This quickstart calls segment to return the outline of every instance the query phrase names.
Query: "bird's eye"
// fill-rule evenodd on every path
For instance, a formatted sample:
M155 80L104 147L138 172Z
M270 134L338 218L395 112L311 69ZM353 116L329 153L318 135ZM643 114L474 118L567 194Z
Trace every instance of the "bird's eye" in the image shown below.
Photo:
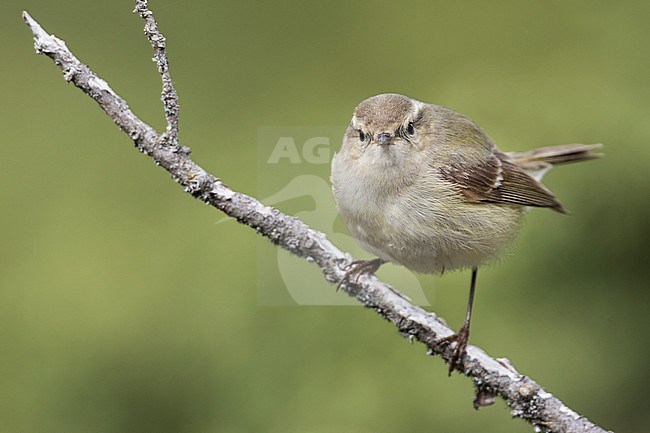
M407 127L407 130L408 134L413 135L415 131L413 122L410 122Z
M365 142L365 135L362 130L358 130L359 136L359 140L363 142L364 140Z

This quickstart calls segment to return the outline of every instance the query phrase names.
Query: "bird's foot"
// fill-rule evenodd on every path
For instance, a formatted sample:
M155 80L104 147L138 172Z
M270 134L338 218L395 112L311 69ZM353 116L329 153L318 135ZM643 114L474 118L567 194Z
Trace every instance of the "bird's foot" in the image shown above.
M363 274L374 274L384 262L381 258L377 258L370 260L356 260L345 267L346 272L338 285L336 290L338 291L342 285L352 282L357 283L359 278Z
M462 359L465 354L469 336L469 327L465 323L456 334L441 339L437 344L445 344L456 343L450 360L449 361L449 368L448 373L450 377L452 372L457 367L462 367Z

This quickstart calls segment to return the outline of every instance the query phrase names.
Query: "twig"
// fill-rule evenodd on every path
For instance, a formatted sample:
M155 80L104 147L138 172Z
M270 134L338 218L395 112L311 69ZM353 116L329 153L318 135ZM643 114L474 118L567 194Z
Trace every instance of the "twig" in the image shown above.
M108 85L70 52L63 41L47 33L25 11L22 17L33 33L36 51L49 57L62 69L65 80L72 83L97 102L119 128L129 135L141 152L152 157L155 163L165 168L188 193L254 229L277 245L319 266L329 282L338 283L345 274L344 268L352 259L329 242L324 234L310 228L301 221L263 204L254 198L232 190L189 158L189 149L177 145L178 123L178 109L177 96L171 81L165 50L165 39L160 33L145 0L136 0L136 10L145 21L145 33L156 53L155 57L163 82L162 99L167 120L167 128L165 134L159 134L151 127L140 120ZM531 423L537 432L580 433L606 432L569 408L531 379L518 373L506 359L493 359L478 347L468 346L461 372L471 378L476 388L474 403L476 408L491 404L497 395L504 399L514 417L519 417ZM342 286L345 292L395 325L401 334L427 345L428 354L437 354L449 363L453 347L437 343L454 332L435 315L411 304L374 276L362 276L358 282Z
M166 131L162 138L162 141L171 145L178 145L178 120L179 110L178 97L169 72L169 66L166 51L166 39L159 31L152 12L148 8L148 0L136 1L135 10L145 22L144 32L148 39L155 53L153 59L157 66L162 79L162 92L161 99L163 103L166 121L167 121Z

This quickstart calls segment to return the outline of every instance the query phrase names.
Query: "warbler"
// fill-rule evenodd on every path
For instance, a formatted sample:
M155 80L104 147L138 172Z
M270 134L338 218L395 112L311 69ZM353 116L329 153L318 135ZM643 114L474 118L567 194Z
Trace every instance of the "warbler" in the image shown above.
M340 150L333 157L331 168L332 189L339 213L349 232L362 247L378 258L353 262L341 284L345 284L362 273L373 273L385 262L395 263L420 273L439 274L446 270L467 268L472 270L467 312L464 323L457 333L440 342L455 344L449 372L459 365L467 344L478 268L500 257L519 232L524 215L530 207L548 208L564 214L568 212L550 190L540 183L542 176L554 165L598 158L601 144L572 144L541 148L526 152L502 153L481 128L469 118L441 106L421 102L399 94L381 94L366 99L357 106L345 133Z

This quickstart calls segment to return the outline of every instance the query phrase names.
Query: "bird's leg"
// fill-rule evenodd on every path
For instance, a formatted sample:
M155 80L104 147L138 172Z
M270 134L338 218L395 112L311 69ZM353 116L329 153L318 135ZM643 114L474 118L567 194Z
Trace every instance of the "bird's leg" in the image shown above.
M359 278L362 274L374 274L385 261L379 258L377 258L370 260L355 260L346 267L346 272L337 287L337 292L341 286L352 281L356 284Z
M462 326L458 332L450 336L440 340L438 344L455 342L456 344L451 358L449 364L449 376L456 367L461 365L461 360L465 352L469 337L472 308L476 284L477 273L477 269L475 266L472 270L472 274L468 302L466 317Z

